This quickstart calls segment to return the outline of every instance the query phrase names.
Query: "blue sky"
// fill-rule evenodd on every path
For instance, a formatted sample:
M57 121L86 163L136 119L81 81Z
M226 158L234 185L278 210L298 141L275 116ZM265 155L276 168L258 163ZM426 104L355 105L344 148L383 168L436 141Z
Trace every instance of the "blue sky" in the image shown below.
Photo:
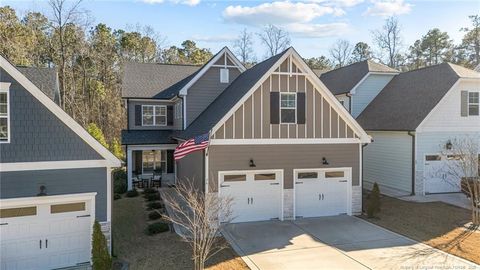
M294 1L222 1L200 0L84 0L81 7L90 11L95 23L102 22L113 28L125 28L129 25L150 25L160 34L166 37L165 45L179 45L184 39L194 39L199 46L210 48L214 53L225 45L231 46L233 40L243 28L254 33L259 32L264 24L273 23L289 31L292 40L292 44L303 57L328 56L328 48L339 38L348 40L353 44L361 40L372 45L371 31L381 27L386 17L393 15L397 16L402 27L402 36L405 49L432 28L436 27L448 32L451 38L458 44L461 40L463 33L458 30L462 27L471 26L467 15L478 14L480 10L480 1L441 1L427 0L419 1L397 0L316 0ZM20 16L30 10L41 11L48 15L50 11L45 0L0 0L0 5L9 5L15 8ZM258 59L263 59L266 50L255 36L254 48Z

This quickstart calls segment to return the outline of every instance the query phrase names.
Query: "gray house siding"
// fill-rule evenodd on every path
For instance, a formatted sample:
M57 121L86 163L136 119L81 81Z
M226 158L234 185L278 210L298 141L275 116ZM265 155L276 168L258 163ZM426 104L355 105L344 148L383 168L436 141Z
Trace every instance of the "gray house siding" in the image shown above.
M32 171L23 171L1 172L0 175L1 182L0 195L0 199L28 197L33 197L38 195L40 186L45 186L48 195L57 195L92 192L97 192L95 203L95 214L98 221L107 221L107 172L106 168L85 168L81 169L44 170Z
M177 182L189 182L193 183L194 187L200 190L204 191L204 161L203 163L204 155L204 151L198 151L192 153L177 161Z
M195 120L200 114L203 111L210 105L227 86L240 75L240 71L235 68L229 68L229 83L220 83L220 68L215 67L211 67L205 74L188 89L188 93L186 97L186 108L187 126Z
M0 69L0 82L10 82L10 120L11 138L10 143L0 144L0 159L2 163L19 162L51 161L74 160L91 160L104 159L100 155L59 119L8 74L2 69Z
M144 126L136 124L136 117L142 117L136 115L136 108L135 110L136 105L157 105L174 106L173 102L164 101L150 100L138 101L128 100L128 125L130 130L166 130L181 129L182 123L182 119L176 119L173 115L173 125L168 125L168 121L166 126ZM174 113L174 110L171 112ZM168 114L167 118L168 119Z
M352 96L351 100L352 104L352 111L351 113L354 118L358 117L360 114L374 98L375 98L394 76L395 75L384 75L370 74L356 89L356 93Z

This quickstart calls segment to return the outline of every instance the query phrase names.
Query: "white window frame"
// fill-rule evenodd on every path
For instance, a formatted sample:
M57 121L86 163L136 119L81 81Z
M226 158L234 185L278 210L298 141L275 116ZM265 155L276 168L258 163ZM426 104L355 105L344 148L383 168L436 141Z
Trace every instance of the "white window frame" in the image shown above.
M0 118L6 118L7 120L7 139L5 140L0 140L0 144L6 143L10 143L11 138L11 134L10 115L10 100L9 89L10 83L6 83L0 82L0 93L6 93L7 105L7 111L6 116L0 116Z
M229 83L229 69L227 68L221 68L220 71L220 83Z
M142 105L141 115L142 119L142 126L167 126L168 122L168 117L167 106L165 105ZM147 107L152 107L153 109L153 116L152 114L153 120L153 124L144 124L144 108L146 108ZM156 116L164 116L165 118L165 124L157 124L156 121ZM162 114L156 115L156 108L160 108L163 107L165 112L165 115L160 115Z
M280 92L279 104L280 112L279 114L280 118L279 120L280 124L296 124L297 122L297 93L287 92ZM294 107L282 107L282 95L290 95L295 96L295 100ZM282 111L283 109L290 110L294 110L294 114L295 118L294 122L283 122L282 119Z
M163 161L165 164L165 171L162 171L162 175L163 174L167 173L168 167L168 161L167 154L167 150L159 150L153 149L151 150L145 150L141 151L142 155L142 174L145 174L144 167L144 162L145 164L144 157L144 152L153 152L151 151L159 152L160 154L160 161L159 159L160 166L160 170L162 166ZM154 154L153 169L152 174L157 170L156 166L157 160L156 161L155 156ZM161 158L164 157L164 159Z
M468 92L467 100L467 104L468 116L480 116L480 92L474 91L468 91L467 94ZM470 105L477 105L479 108L479 114L470 114ZM470 100L470 94L472 94L475 93L478 95L479 101L476 103L471 103Z

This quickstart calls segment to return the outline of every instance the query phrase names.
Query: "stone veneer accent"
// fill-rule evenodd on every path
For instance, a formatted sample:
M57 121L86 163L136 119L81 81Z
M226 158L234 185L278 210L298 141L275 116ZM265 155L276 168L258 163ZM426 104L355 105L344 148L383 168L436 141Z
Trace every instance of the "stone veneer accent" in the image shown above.
M360 186L352 186L352 215L357 215L361 214L362 210L362 187Z
M104 234L106 239L108 248L110 253L111 253L111 222L99 222L99 225L100 223L102 233Z
M284 220L293 220L294 218L294 190L292 189L284 189L283 192L283 216Z
M424 180L423 171L416 171L415 174L415 194L418 195L425 195L424 184Z

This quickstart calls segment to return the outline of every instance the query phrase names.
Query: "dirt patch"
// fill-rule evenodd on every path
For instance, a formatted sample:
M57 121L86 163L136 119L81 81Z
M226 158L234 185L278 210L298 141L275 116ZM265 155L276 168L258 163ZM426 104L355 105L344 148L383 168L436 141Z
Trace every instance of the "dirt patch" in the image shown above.
M112 214L114 255L120 260L128 262L130 269L192 269L193 265L191 259L191 250L188 244L182 241L178 235L174 233L166 232L151 236L144 235L144 231L149 222L143 197L140 196L132 198L124 198L114 201ZM213 257L207 263L207 269L214 270L239 269L249 269L241 258L231 249L225 249Z
M413 202L409 202L385 196L381 196L381 211L378 215L379 218L369 219L364 216L362 218L388 229L449 253L480 264L480 232L467 229L471 214L468 210L440 202L421 203Z

